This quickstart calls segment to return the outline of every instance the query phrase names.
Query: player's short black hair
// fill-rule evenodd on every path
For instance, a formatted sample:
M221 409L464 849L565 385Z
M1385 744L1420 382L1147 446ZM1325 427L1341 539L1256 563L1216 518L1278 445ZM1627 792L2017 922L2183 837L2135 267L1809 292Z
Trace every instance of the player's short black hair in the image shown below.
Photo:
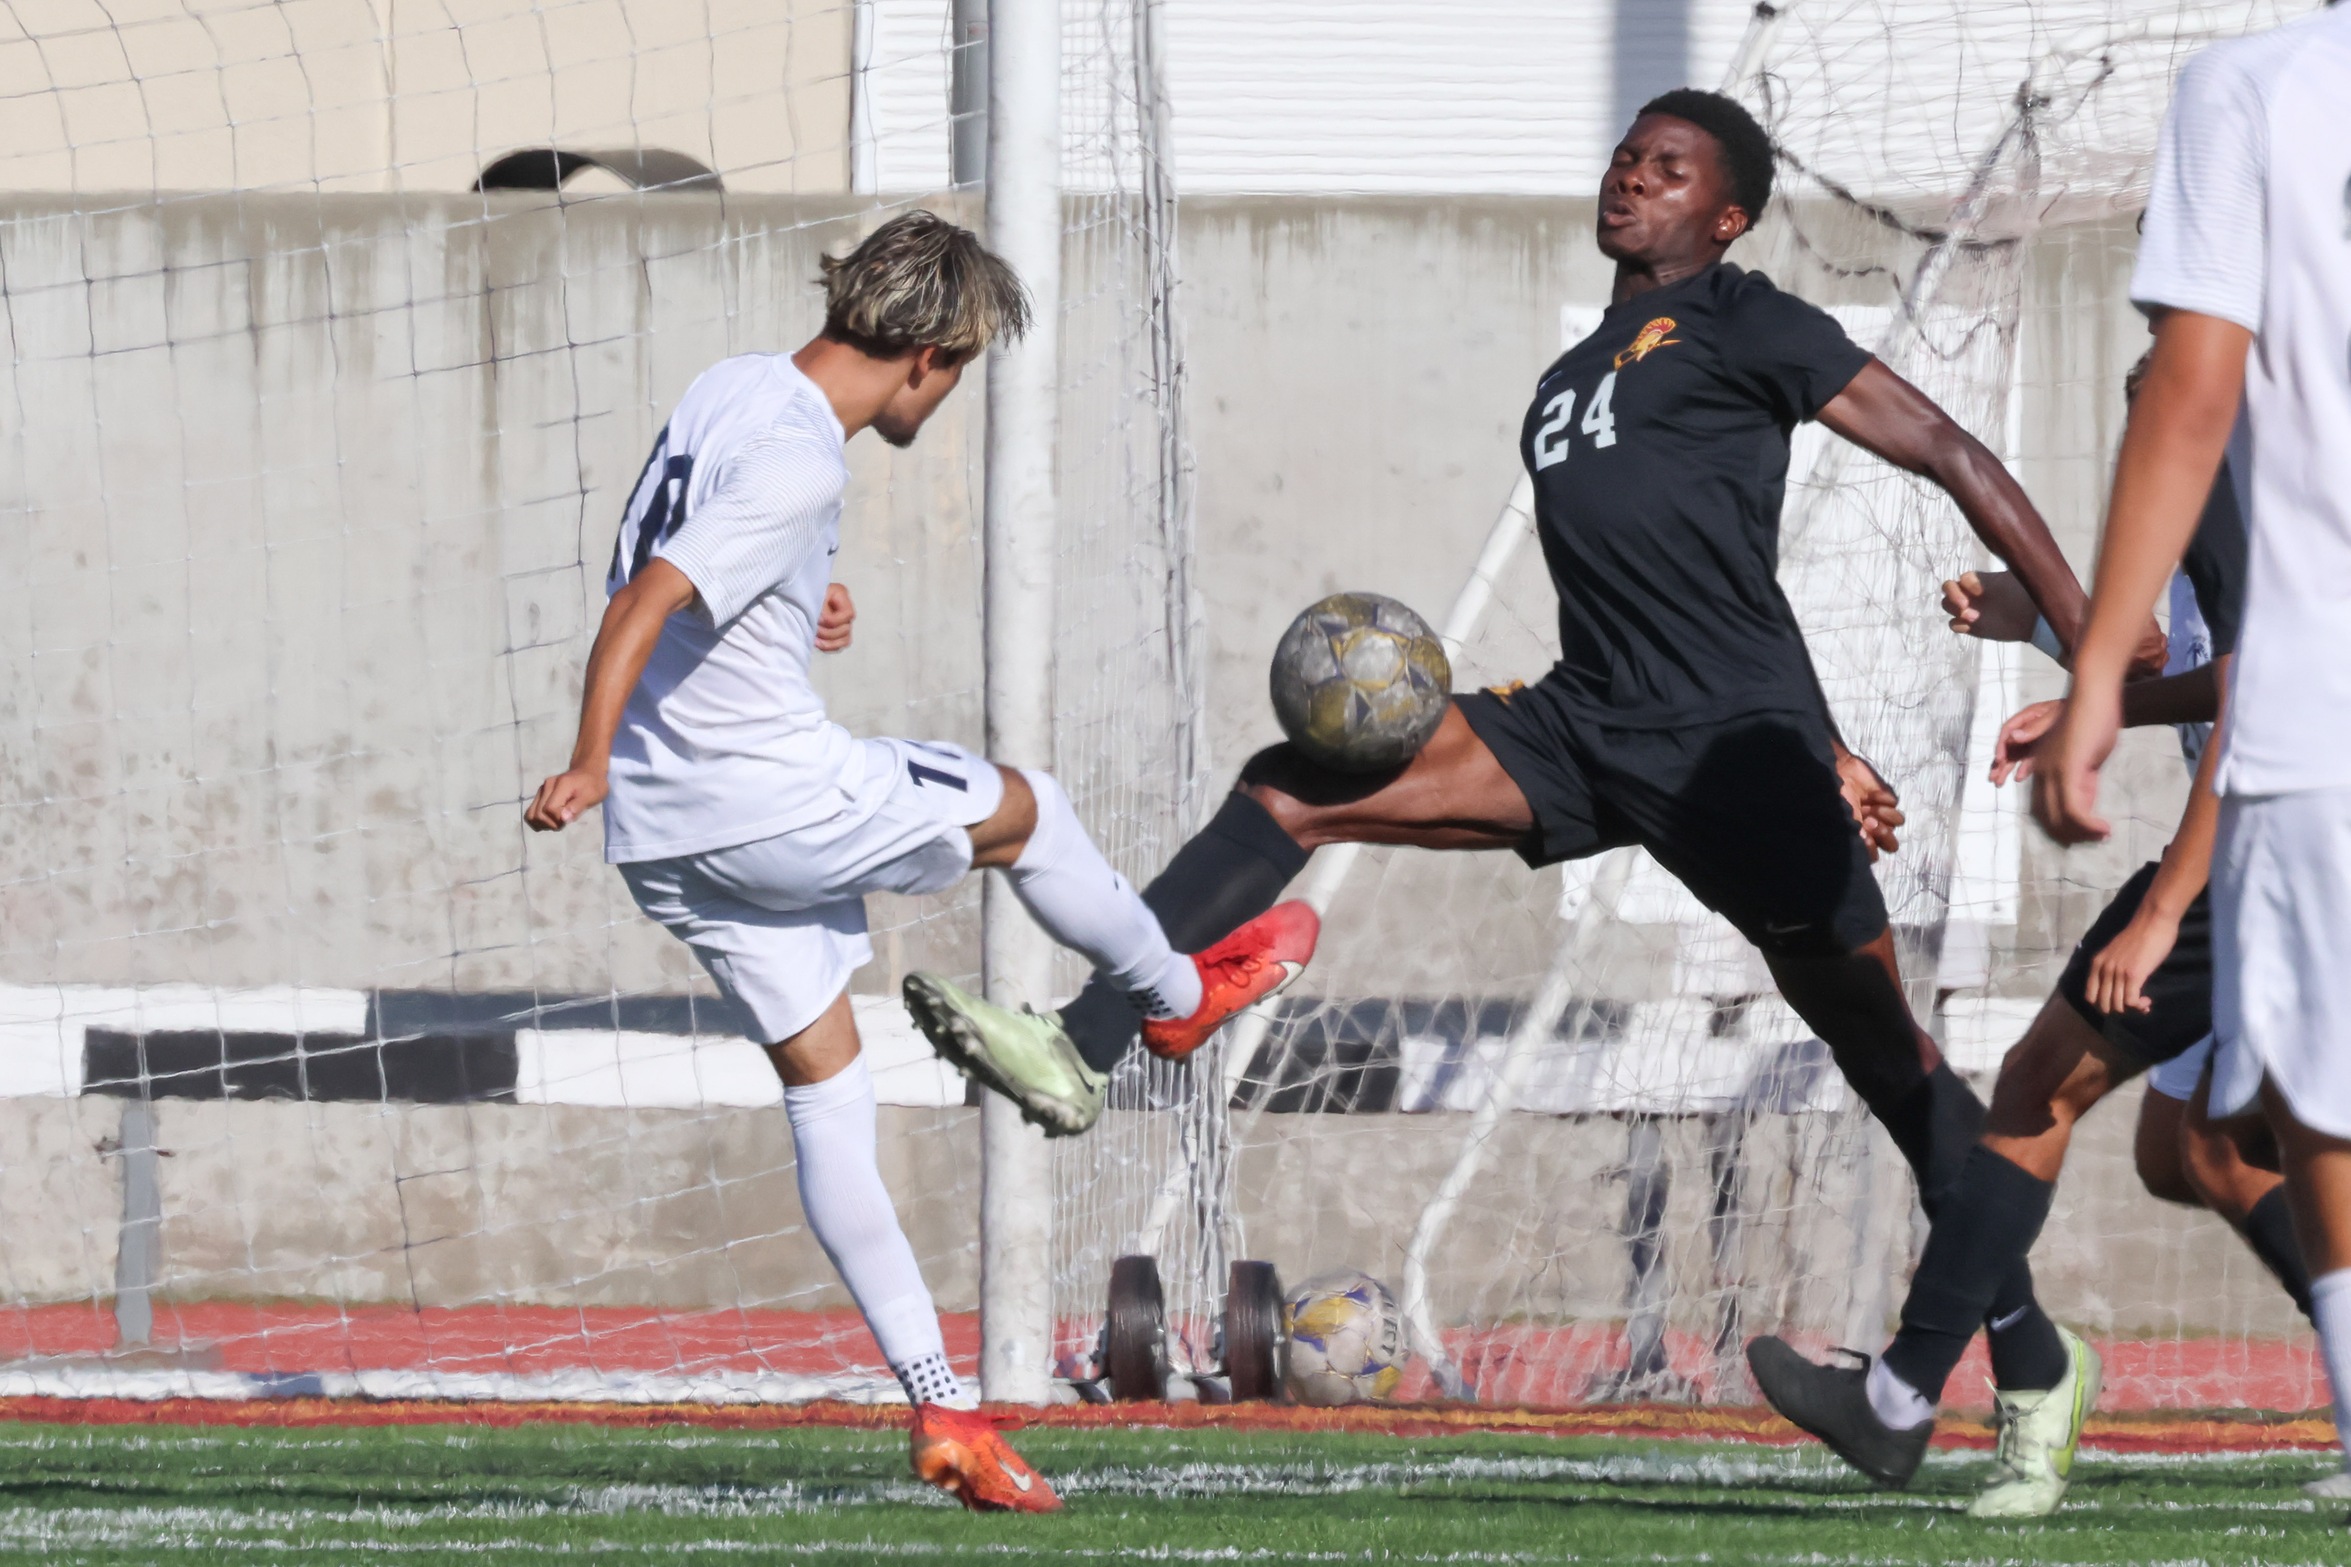
M1769 136L1744 106L1723 94L1684 87L1662 93L1642 106L1640 114L1663 114L1689 121L1712 136L1719 145L1735 202L1747 211L1750 223L1759 222L1773 190L1775 155Z

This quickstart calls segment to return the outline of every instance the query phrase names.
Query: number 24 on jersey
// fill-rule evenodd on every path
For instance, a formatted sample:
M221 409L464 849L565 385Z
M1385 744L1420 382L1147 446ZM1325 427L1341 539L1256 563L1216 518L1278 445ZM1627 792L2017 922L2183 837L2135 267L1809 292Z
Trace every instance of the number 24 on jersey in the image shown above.
M1537 430L1533 444L1533 469L1539 471L1567 460L1571 439L1569 427L1575 411L1577 393L1572 389L1562 391L1543 406L1545 421ZM1594 448L1612 447L1617 441L1611 402L1618 372L1612 369L1600 381L1576 428L1592 438Z

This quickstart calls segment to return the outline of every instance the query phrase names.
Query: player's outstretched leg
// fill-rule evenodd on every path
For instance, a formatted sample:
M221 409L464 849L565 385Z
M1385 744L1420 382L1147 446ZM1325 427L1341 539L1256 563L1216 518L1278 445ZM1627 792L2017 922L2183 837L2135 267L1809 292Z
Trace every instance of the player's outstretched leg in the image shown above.
M999 1006L932 974L914 973L904 983L903 996L911 1016L944 1058L973 1080L1020 1105L1024 1117L1051 1135L1076 1135L1090 1128L1102 1110L1108 1078L1083 1061L1056 1015ZM1186 1016L1150 1018L1143 1024L1146 1047L1166 1059L1184 1059L1234 1015L1285 988L1311 960L1320 923L1308 904L1294 901L1276 906L1190 960L1197 973L1200 1001Z
M1903 1309L1900 1332L1882 1356L1859 1367L1815 1365L1776 1337L1752 1342L1748 1357L1759 1387L1774 1407L1884 1485L1905 1485L1925 1453L1944 1383L2046 1220L2072 1126L2079 1116L2140 1068L2111 1047L2062 997L2052 997L2001 1070L1983 1140L1973 1147L1941 1204ZM2065 1366L2044 1389L2002 1389L2001 1469L1975 1510L1979 1516L2037 1516L2053 1510L2064 1495L2081 1429L2098 1392L2101 1370L2095 1353L2075 1336L2056 1329Z
M1163 1054L1185 1054L1233 1014L1289 984L1311 958L1320 923L1303 904L1269 911L1198 957L1176 952L1158 919L1088 837L1066 795L1048 774L1006 772L1007 782L1019 777L1029 808L1008 787L1008 806L1020 819L990 843L987 823L975 831L975 864L1001 863L1023 904L1052 938L1086 957L1117 992L1130 1020L1147 1020ZM1086 1063L1056 1015L999 1007L934 975L914 974L903 986L909 1012L940 1053L967 1076L1019 1104L1025 1117L1056 1136L1083 1132L1099 1118L1108 1074Z

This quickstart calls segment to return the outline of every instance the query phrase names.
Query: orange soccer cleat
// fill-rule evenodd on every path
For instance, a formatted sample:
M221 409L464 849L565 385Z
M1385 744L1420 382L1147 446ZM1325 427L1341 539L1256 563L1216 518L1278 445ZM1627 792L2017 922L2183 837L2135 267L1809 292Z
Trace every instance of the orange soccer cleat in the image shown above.
M1303 901L1282 902L1194 957L1202 979L1203 996L1199 1008L1188 1018L1147 1020L1141 1029L1144 1046L1161 1059L1176 1060L1190 1055L1235 1014L1283 989L1302 972L1314 953L1319 933L1319 919L1311 905Z
M1002 1438L998 1421L983 1412L951 1409L926 1403L916 1410L911 1433L912 1468L919 1478L954 1495L970 1511L1052 1512L1064 1505L1051 1486Z

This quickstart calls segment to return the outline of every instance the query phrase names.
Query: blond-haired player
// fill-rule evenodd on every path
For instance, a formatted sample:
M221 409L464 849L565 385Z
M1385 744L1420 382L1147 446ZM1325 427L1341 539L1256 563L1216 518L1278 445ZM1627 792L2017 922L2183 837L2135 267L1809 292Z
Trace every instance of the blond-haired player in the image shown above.
M830 569L839 541L847 441L865 428L907 446L991 340L1023 331L1029 307L1017 277L967 230L920 210L890 220L846 256L824 262L825 328L796 353L741 354L708 369L688 388L656 442L626 507L607 577L609 603L589 656L578 737L567 769L543 782L524 816L534 830L559 831L601 802L606 850L642 910L691 947L782 1077L807 1223L837 1268L914 1408L914 1468L973 1508L1047 1511L1059 1501L976 1409L949 1367L934 1304L878 1171L876 1105L848 999L850 973L870 958L863 896L938 892L977 867L1001 868L1039 925L1108 975L1146 1017L1206 1027L1282 984L1312 954L1312 917L1281 921L1289 940L1192 957L1174 952L1154 915L1101 856L1051 775L995 764L953 743L858 738L830 720L808 677L811 655L848 647L855 608ZM1082 1131L1100 1111L1104 1089L1055 1028L1038 1026L996 1042L1060 1092L1029 1110L1053 1131Z

